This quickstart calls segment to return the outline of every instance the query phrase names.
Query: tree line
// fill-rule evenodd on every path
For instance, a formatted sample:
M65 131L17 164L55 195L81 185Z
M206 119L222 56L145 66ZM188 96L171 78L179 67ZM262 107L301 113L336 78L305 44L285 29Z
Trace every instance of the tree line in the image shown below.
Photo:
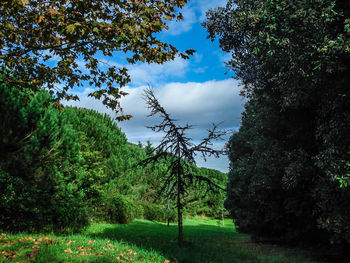
M117 223L129 223L135 218L143 218L160 221L176 221L175 203L165 194L159 191L169 165L167 158L161 158L152 166L137 166L141 161L155 154L150 143L136 145L128 142L125 136L110 117L91 110L70 107L58 108L52 96L46 91L35 92L2 85L0 91L0 110L2 118L0 136L1 159L0 164L0 229L8 231L78 231L93 220ZM205 215L219 218L224 197L222 194L212 194L203 198L206 188L189 186L183 200L192 202L184 211L185 215ZM215 170L190 166L193 173L213 180L222 186L226 185L227 175Z

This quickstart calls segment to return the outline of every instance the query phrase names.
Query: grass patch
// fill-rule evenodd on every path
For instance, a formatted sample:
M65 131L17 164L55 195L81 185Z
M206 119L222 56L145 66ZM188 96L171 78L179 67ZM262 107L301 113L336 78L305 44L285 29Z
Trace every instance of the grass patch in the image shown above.
M143 220L135 220L129 225L117 225L101 223L92 225L82 234L62 236L49 235L45 236L22 234L2 234L0 238L0 262L84 262L194 262L267 263L312 263L313 261L299 255L298 251L291 251L274 246L251 243L248 235L241 234L235 231L235 227L231 220L225 220L225 226L220 225L219 221L205 218L184 219L184 228L185 246L180 249L177 245L177 225L172 223L169 227L165 224Z

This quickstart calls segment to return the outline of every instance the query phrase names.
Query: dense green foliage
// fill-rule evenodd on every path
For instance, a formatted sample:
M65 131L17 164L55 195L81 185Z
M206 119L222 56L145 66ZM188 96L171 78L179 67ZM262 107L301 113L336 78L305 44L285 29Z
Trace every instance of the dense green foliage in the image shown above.
M0 112L1 116L0 139L0 229L12 231L64 230L71 231L79 230L88 224L89 220L95 220L116 223L130 223L135 217L159 221L176 220L174 205L166 196L159 194L161 178L167 170L167 161L163 158L153 166L139 167L135 165L152 154L151 144L145 146L128 143L125 136L110 117L90 110L68 107L60 109L47 91L34 92L24 89L11 88L1 85L0 92ZM197 201L196 208L190 208L187 214L205 214L211 216L216 215L217 207L223 202L224 196L209 195L217 201L209 203L208 196L202 201L198 197L205 194L205 189L189 188L190 197ZM208 177L212 176L224 186L227 175L214 170L194 167L198 173ZM203 212L197 211L197 207L202 207Z
M102 216L102 219L106 222L113 223L126 224L131 223L135 216L134 214L134 210L132 201L125 196L115 193L106 192L104 194L103 203L100 204L100 208Z
M82 158L80 150L78 133L67 123L67 119L55 108L50 95L46 92L24 92L12 87L11 89L1 84L0 91L0 111L1 117L0 140L0 150L1 154L0 163L0 228L7 230L36 230L45 228L62 229L66 228L79 229L87 225L87 215L85 209L84 199L85 195L81 188L83 179Z
M242 230L250 232L257 236L293 242L305 241L314 242L330 242L345 245L350 245L350 192L348 187L350 154L350 92L349 88L350 74L350 2L342 0L325 1L294 0L262 1L253 0L247 1L229 0L226 7L210 11L205 24L212 38L219 36L221 48L228 52L232 52L232 58L227 64L243 83L243 93L248 99L242 119L242 125L229 141L230 172L226 205Z

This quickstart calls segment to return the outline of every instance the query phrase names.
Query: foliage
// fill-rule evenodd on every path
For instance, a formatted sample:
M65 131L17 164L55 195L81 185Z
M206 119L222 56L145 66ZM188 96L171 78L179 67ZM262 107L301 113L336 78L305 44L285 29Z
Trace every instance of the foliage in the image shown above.
M227 132L223 131L218 131L216 125L209 131L209 135L201 141L198 145L194 145L186 135L186 130L193 128L189 124L182 126L176 125L175 122L160 104L151 89L147 89L144 94L146 103L151 112L149 116L160 115L162 120L160 124L150 127L154 132L164 132L165 134L159 145L154 150L155 155L144 160L139 164L146 165L164 158L167 162L167 169L162 177L161 182L162 186L158 193L166 194L167 198L176 200L176 204L178 217L178 242L179 246L183 246L182 217L182 209L184 205L184 197L187 193L188 188L195 182L199 184L205 183L208 188L213 191L220 189L223 190L209 178L199 175L193 171L195 162L194 156L199 153L205 158L208 156L213 156L217 157L224 152L210 148L212 141L220 139Z
M128 147L126 138L110 117L91 110L69 107L65 107L62 113L66 118L68 122L79 135L79 141L81 154L83 158L81 164L85 171L84 180L82 187L86 195L86 198L90 203L93 206L99 203L101 194L105 186L109 184L113 179L121 177L125 169L127 169L130 161L130 154L128 154Z
M165 210L162 206L152 203L145 203L147 202L143 203L143 218L149 220L153 221L164 222L165 220Z
M145 146L128 143L125 136L110 117L91 110L69 107L58 110L51 96L46 91L36 92L1 86L0 94L2 119L0 133L1 158L0 163L0 193L1 229L14 231L25 230L29 231L46 230L65 231L78 230L86 225L91 220L128 223L135 217L163 221L167 220L172 221L176 220L173 205L166 196L159 196L160 178L167 170L168 160L162 158L152 167L139 167L135 165L148 157L153 156L151 143ZM206 193L204 188L192 188L190 196L202 197ZM198 200L196 206L205 207L207 203ZM210 195L214 200L216 195ZM215 209L211 207L208 212Z
M2 117L0 132L0 150L1 154L0 165L0 210L1 218L0 229L16 231L23 230L32 231L42 229L60 230L69 228L73 230L82 228L88 223L83 199L84 195L80 188L82 181L81 156L79 152L78 136L71 126L65 124L66 120L54 106L51 96L45 90L35 93L26 90L22 91L14 87L9 88L1 84L0 91L0 113Z
M49 89L52 94L56 94L57 99L79 99L68 91L73 88L88 84L99 89L89 94L98 99L102 97L104 104L117 111L121 110L119 98L128 94L120 89L130 80L126 67L119 68L104 62L102 56L112 57L124 52L129 63L144 62L162 63L174 59L178 54L185 59L195 51L189 49L182 54L170 44L162 42L155 34L167 28L167 22L174 19L181 20L183 16L178 11L186 4L186 0L162 1L147 1L143 0L123 1L92 0L80 1L65 0L60 1L30 0L26 1L9 0L0 2L0 65L5 70L3 82L9 86L28 87L36 91L43 86ZM129 115L120 116L120 120L130 118ZM64 86L58 89L59 84Z
M115 192L104 192L100 209L101 209L102 218L105 222L123 224L127 224L131 222L134 218L134 209L133 202L127 197Z
M346 246L350 243L350 227L349 223L350 193L346 187L349 171L349 142L350 123L349 119L350 95L348 87L350 72L349 64L350 58L350 2L341 0L331 1L284 1L251 1L229 0L226 6L209 12L205 24L211 38L219 37L220 45L223 50L232 54L232 59L226 64L242 82L243 93L249 100L245 107L240 130L230 138L229 144L230 172L226 205L242 230L250 232L260 237L283 240L290 242L299 242L300 238L313 243L328 241Z
M216 191L218 192L208 191L207 186L200 184L196 185L188 190L188 196L186 200L189 203L187 207L187 212L193 215L202 215L213 218L222 218L222 214L226 215L226 210L223 211L223 204L226 197L226 191ZM217 184L220 185L227 185L228 175L217 170L213 169L203 168L199 168L197 173L204 177L209 178Z

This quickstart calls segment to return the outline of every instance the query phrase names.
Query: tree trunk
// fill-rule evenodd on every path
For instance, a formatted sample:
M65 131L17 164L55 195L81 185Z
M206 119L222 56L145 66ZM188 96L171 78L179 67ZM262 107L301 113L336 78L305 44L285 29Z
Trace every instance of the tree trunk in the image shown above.
M177 202L178 220L178 244L181 248L183 244L183 234L182 227L183 229L182 220L181 198L180 189L180 182L178 182Z
M168 198L167 205L167 225L169 228L170 224L170 206L169 202L170 202Z
M224 205L222 205L222 217L223 227L224 225Z

